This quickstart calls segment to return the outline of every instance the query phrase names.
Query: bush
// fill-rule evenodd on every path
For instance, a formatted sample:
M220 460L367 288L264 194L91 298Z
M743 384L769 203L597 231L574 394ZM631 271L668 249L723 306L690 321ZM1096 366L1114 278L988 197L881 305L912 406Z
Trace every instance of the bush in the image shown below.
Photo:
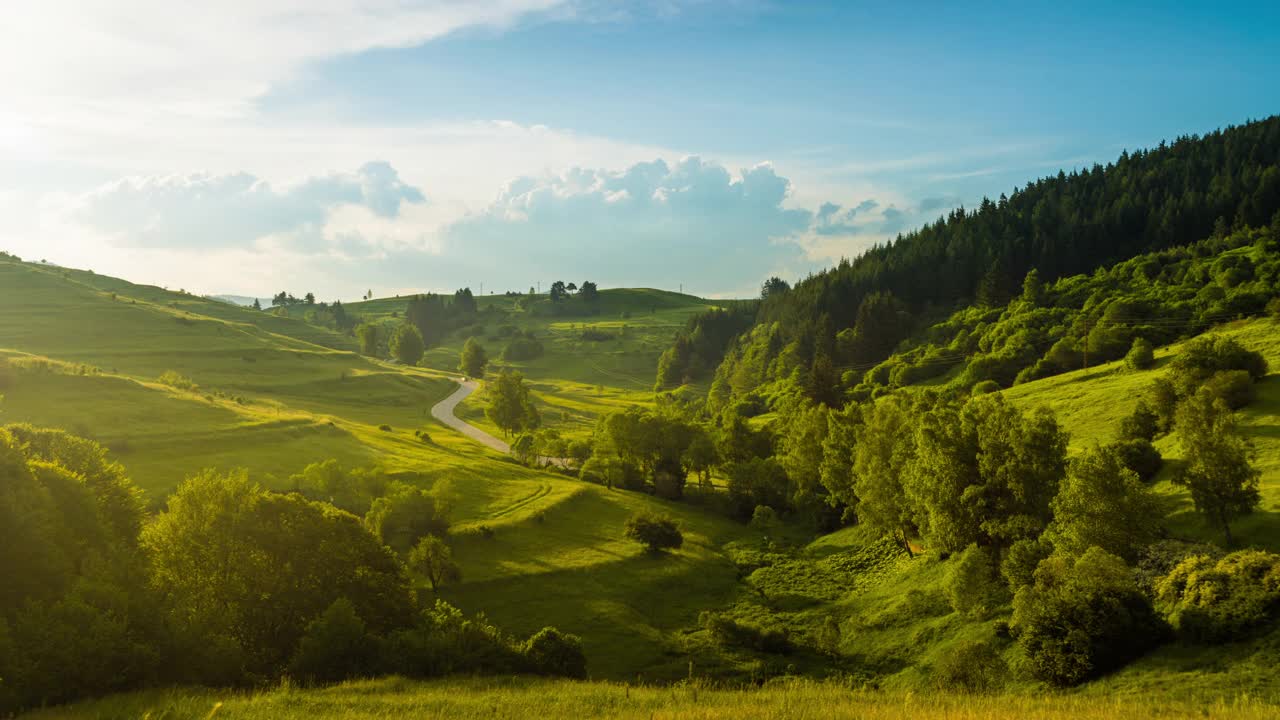
M1280 555L1258 550L1247 550L1233 553L1216 560L1208 556L1195 556L1185 559L1156 584L1157 604L1177 632L1188 640L1208 643L1225 642L1242 638L1274 621L1280 614Z
M535 359L543 356L544 350L542 343L533 337L524 336L512 339L504 348L501 354L501 359L505 361L522 361Z
M619 336L601 329L589 327L581 330L580 338L585 341L598 342L608 341L616 339Z
M672 519L647 513L641 513L628 520L625 531L625 536L645 546L650 553L659 553L666 549L676 549L681 547L683 543L683 536L677 525Z
M574 635L562 633L553 627L545 627L528 639L524 646L524 654L536 672L544 674L575 678L586 678L586 659L580 638Z
M1133 370L1143 370L1151 368L1155 363L1154 350L1150 342L1140 337L1135 339L1129 351L1125 357L1125 362L1126 366Z
M324 613L309 624L287 671L294 677L306 683L331 683L354 677L375 674L378 649L375 639L367 634L365 623L360 618L351 602L345 598L338 598Z
M189 378L184 376L173 370L168 370L158 377L158 382L176 389L193 392L198 390L198 386Z
M940 689L973 693L984 693L996 691L1004 685L1008 675L1008 665L993 642L963 641L943 657L932 669L933 678Z
M1135 439L1113 443L1108 447L1114 451L1126 468L1133 471L1144 482L1149 482L1156 476L1163 465L1163 459L1160 453L1149 440Z
M1217 372L1204 383L1203 387L1216 397L1221 398L1233 411L1247 406L1256 399L1257 392L1253 382L1248 372L1243 370Z
M971 390L971 394L975 396L982 395L994 392L998 392L1001 388L1000 384L994 380L984 380L975 384Z
M984 617L1006 601L1004 589L998 581L993 558L987 549L975 545L971 545L953 561L954 565L947 578L945 590L952 607L957 613L972 617Z
M699 623L721 646L749 649L772 654L789 654L794 648L785 630L763 628L747 623L741 623L721 613L703 611L699 617Z
M1043 538L1019 540L1010 547L1001 563L1000 571L1010 590L1014 592L1033 583L1035 570L1041 562L1053 553L1053 545Z
M1124 440L1144 440L1149 442L1154 440L1159 431L1159 416L1144 399L1139 399L1132 414L1122 419L1119 431L1119 439Z
M1106 673L1140 656L1165 638L1166 628L1134 581L1130 570L1121 559L1097 548L1092 548L1076 560L1057 554L1042 562L1036 571L1034 584L1021 589L1015 598L1011 627L1027 659L1027 668L1034 678L1058 686L1072 686Z

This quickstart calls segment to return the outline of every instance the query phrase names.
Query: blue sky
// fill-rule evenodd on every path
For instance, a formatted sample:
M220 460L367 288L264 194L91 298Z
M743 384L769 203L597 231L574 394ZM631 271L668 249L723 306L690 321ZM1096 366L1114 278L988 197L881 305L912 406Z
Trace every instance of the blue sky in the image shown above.
M711 295L749 294L771 273L795 279L944 213L1064 168L1109 161L1119 152L1280 112L1280 5L1270 4L952 3L610 2L539 0L463 3L447 0L335 0L319 9L304 0L232 0L198 11L171 11L156 0L97 3L53 0L9 13L0 35L0 80L12 90L0 126L0 248L195 291L267 295L280 289L341 297L485 285L486 291L589 278L606 285L677 287Z

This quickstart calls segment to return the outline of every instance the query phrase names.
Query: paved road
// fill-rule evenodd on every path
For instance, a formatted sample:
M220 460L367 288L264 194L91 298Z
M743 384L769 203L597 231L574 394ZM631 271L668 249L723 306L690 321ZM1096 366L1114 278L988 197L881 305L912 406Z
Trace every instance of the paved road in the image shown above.
M503 454L509 453L510 449L508 443L460 419L454 414L456 406L477 389L478 383L473 380L455 380L460 385L455 392L431 408L432 415L446 425L483 444Z
M478 382L470 379L461 380L453 378L460 385L455 392L431 408L432 415L446 425L481 443L503 454L510 454L510 447L508 443L462 420L455 415L455 407L478 388ZM539 457L540 462L564 468L571 466L568 458Z

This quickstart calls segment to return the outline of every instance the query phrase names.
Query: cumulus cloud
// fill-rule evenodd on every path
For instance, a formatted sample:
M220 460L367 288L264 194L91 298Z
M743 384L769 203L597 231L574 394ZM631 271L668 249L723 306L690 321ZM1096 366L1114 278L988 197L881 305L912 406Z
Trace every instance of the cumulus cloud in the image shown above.
M757 277L779 263L801 255L793 237L807 229L814 218L810 210L785 207L791 184L766 163L733 174L723 166L693 156L671 163L660 160L638 163L620 171L575 168L553 176L525 176L510 182L490 205L444 230L445 254L458 253L483 261L520 255L525 271L557 273L567 277L608 272L617 277L600 279L614 283L642 283L683 274L703 287L713 287Z
M325 239L324 228L331 214L344 207L362 208L376 218L396 218L403 204L422 204L426 198L420 190L402 181L394 167L385 162L369 162L354 172L314 176L292 185L278 187L249 173L137 177L120 179L74 199L70 217L110 236L116 245L138 247L244 247L266 238L314 246ZM353 243L350 231L341 237L344 245Z

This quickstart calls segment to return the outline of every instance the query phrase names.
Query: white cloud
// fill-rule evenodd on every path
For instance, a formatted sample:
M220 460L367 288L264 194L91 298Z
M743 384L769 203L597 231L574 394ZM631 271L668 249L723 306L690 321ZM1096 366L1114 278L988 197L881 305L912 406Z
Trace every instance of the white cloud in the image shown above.
M114 245L126 247L199 247L205 249L250 246L262 239L286 239L306 247L317 248L326 238L323 232L331 213L348 205L363 208L376 218L391 219L399 215L402 203L423 203L425 198L420 190L401 181L396 170L387 162L368 162L354 172L311 177L295 185L278 187L249 173L172 176L129 177L108 184L71 201L70 217L109 236ZM347 232L345 244L352 240Z
M72 112L106 112L144 122L158 112L174 117L228 117L244 115L253 100L312 61L371 49L413 46L467 27L505 27L530 14L560 6L562 0L323 0L224 0L196 3L161 0L44 0L10 4L0 25L0 86L5 87L6 99L24 111L50 119L67 119Z

